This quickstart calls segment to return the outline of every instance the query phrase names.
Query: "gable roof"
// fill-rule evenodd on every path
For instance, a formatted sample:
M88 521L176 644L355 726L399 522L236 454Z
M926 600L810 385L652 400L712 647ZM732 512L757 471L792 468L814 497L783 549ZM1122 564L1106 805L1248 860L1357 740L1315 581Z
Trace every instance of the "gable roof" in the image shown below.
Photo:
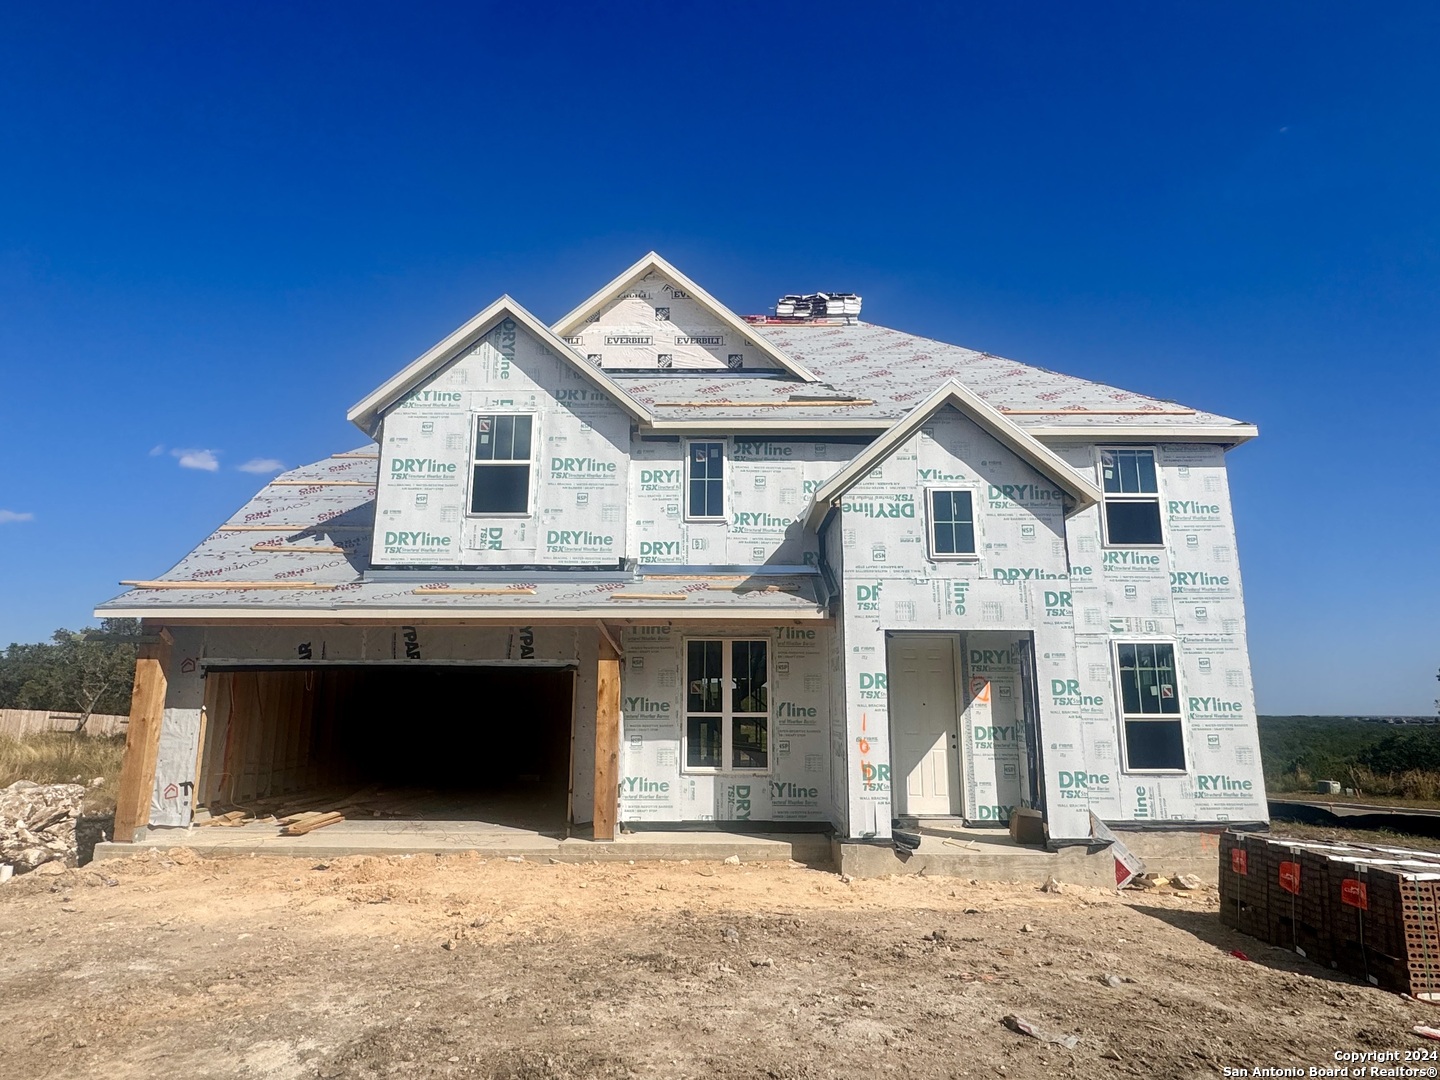
M373 439L378 433L379 418L396 402L440 370L461 352L482 338L506 317L512 318L559 357L611 398L637 421L647 424L651 417L649 410L598 368L588 363L564 340L506 294L495 301L368 395L349 410L347 418Z
M1082 508L1100 502L1103 495L1097 486L1068 465L1065 461L1008 417L965 386L952 379L869 445L815 492L807 520L809 527L816 527L833 502L916 433L931 416L944 406L951 405L1053 482Z
M798 363L691 279L653 250L591 296L554 325L554 331L562 338L572 337L593 316L621 297L639 280L651 272L659 273L681 288L732 332L753 343L760 352L784 371L808 383L818 381L815 375Z

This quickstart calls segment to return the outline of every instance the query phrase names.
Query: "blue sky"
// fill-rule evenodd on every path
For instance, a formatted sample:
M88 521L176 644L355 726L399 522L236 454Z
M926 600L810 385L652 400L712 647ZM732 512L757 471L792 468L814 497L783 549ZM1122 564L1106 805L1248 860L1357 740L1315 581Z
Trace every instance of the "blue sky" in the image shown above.
M294 466L364 441L343 419L348 406L503 291L552 320L653 247L739 312L763 311L782 292L833 287L861 292L869 320L1254 421L1263 435L1229 457L1259 702L1262 712L1430 712L1437 687L1437 347L1440 343L1440 8L1432 4L673 4L11 4L0 10L0 442L0 642L39 640L57 626L81 626L121 578L157 576L248 498L272 463Z

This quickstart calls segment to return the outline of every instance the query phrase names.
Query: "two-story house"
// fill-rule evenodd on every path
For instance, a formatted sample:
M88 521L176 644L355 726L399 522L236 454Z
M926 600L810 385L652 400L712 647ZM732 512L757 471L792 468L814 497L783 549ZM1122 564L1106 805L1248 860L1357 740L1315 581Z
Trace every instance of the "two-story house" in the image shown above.
M1257 434L1235 420L862 322L852 314L741 318L653 253L549 327L503 296L364 398L348 415L371 442L277 477L169 572L101 606L97 614L141 617L157 641L141 662L116 835L189 823L196 808L336 785L443 791L474 810L608 839L621 827L701 822L832 828L840 838L887 838L895 821L931 817L1004 824L1018 806L1041 810L1053 843L1088 839L1090 811L1109 824L1178 826L1266 820L1225 452Z

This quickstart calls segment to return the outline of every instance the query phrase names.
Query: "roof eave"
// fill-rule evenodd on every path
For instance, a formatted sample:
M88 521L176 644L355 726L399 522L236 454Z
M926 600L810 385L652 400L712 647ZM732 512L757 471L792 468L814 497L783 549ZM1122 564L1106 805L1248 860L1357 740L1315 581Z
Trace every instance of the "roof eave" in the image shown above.
M1176 443L1193 442L1219 443L1235 446L1259 437L1258 427L1252 424L1237 422L1231 424L1209 425L1155 424L1129 424L1111 427L1080 427L1061 425L1026 426L1022 429L1037 439L1056 440L1067 439L1098 443L1126 440L1159 441Z
M268 608L252 606L195 608L98 606L93 613L101 618L143 618L172 625L201 624L234 620L249 622L290 622L301 621L332 622L416 623L459 620L505 624L537 620L587 623L596 619L645 621L828 620L828 610L810 602L793 608L713 605L697 609L649 602L627 605L618 602L607 608L548 608L536 606L497 608L361 608Z

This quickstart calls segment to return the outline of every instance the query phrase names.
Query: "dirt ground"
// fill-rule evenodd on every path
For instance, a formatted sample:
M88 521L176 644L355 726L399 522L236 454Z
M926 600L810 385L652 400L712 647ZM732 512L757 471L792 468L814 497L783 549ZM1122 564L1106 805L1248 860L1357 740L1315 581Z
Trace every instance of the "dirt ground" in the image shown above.
M1220 926L1215 894L1124 894L1074 887L1050 895L1031 882L997 885L924 877L853 881L796 865L546 865L453 856L359 857L320 863L274 858L204 860L178 849L168 854L14 879L0 893L0 1075L25 1078L384 1077L491 1077L526 1080L590 1077L739 1078L1042 1076L1215 1077L1226 1067L1334 1066L1334 1051L1430 1049L1408 1031L1414 1023L1440 1023L1440 1009L1357 983ZM1080 1040L1074 1050L1014 1033L1001 1024L1008 1013Z

